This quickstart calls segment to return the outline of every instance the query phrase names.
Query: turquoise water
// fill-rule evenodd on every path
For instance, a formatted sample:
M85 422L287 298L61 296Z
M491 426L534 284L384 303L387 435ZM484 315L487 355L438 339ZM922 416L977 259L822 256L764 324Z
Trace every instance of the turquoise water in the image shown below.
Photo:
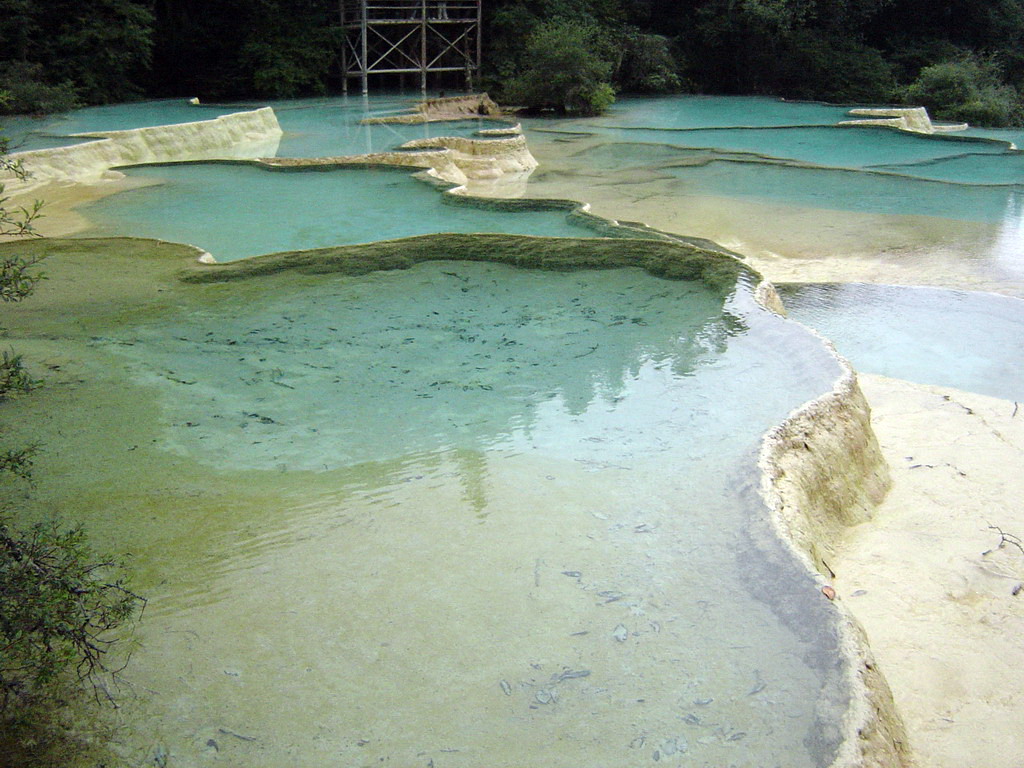
M762 201L766 203L873 214L923 215L957 221L1002 224L1017 206L1024 175L1020 153L1007 152L1001 143L912 135L884 129L828 127L846 116L846 108L754 98L675 97L621 100L608 116L591 120L525 121L531 145L558 147L558 165L570 169L581 188L667 180L666 201L683 201L692 195ZM550 215L535 216L524 226L510 224L507 217L457 214L426 202L427 194L405 185L418 214L401 222L378 222L382 206L369 197L365 212L358 210L360 172L332 175L330 181L305 176L325 214L318 223L296 184L268 175L260 177L241 170L193 166L187 171L132 171L136 174L167 178L172 184L163 191L134 192L83 210L99 221L92 234L136 233L196 243L227 259L264 252L443 230L535 232L539 234L577 234ZM393 148L410 139L447 135L471 135L489 123L473 120L421 125L358 125L363 116L397 113L412 102L403 96L355 97L273 103L285 134L278 153L283 156L319 156L353 154ZM197 108L176 100L84 110L52 121L64 131L127 127L211 116L229 108ZM277 228L255 223L272 206L280 213ZM236 200L228 211L219 200L222 193ZM549 161L536 175L541 182L552 169ZM438 211L453 224L443 224L426 211ZM383 201L401 205L385 188ZM915 179L887 178L884 174L909 175ZM225 238L219 217L233 234ZM344 227L337 224L338 215L349 218ZM807 168L786 167L791 163L807 164Z
M637 144L614 142L592 144L569 154L565 174L581 187L660 183L657 193L669 205L684 206L688 197L713 196L828 210L903 215L925 215L953 220L997 223L1005 221L1008 211L1016 211L1024 188L1016 183L1018 169L1024 171L1017 156L987 155L960 157L946 165L935 164L925 167L935 176L954 176L953 168L959 168L961 179L979 179L990 167L997 170L982 183L964 183L954 186L926 178L908 178L892 174L918 174L922 166L888 166L889 174L760 162L749 156L667 146L662 144ZM545 181L545 169L538 171L538 181Z
M924 136L875 128L831 127L810 127L690 129L686 130L600 129L600 135L619 145L663 143L688 149L714 149L724 152L741 152L827 167L848 168L861 168L895 162L910 163L964 154L1005 154L1006 148L1000 143Z
M1019 149L1024 147L1024 129L1018 128L987 128L972 127L958 135L973 136L987 138L1006 142L1014 144Z
M658 194L667 205L680 204L690 195L709 195L828 210L864 213L922 215L961 221L997 223L1004 221L1009 199L1017 197L1024 183L1023 153L1009 151L1002 141L1014 138L1011 132L977 130L962 134L923 136L881 128L835 127L836 121L848 119L847 108L815 104L792 104L768 99L682 97L655 99L624 99L609 118L563 121L526 120L524 124L536 153L547 161L534 177L540 195L551 170L576 176L583 188L590 184L631 184L674 178L680 180ZM834 169L899 174L913 179L885 179L874 173L845 173ZM779 167L795 163L808 165L807 170ZM956 187L926 182L956 182ZM993 185L1005 186L1002 190L984 189Z
M688 129L713 127L732 128L739 126L762 126L832 125L847 118L848 107L809 102L790 102L768 97L673 96L651 97L627 97L620 97L605 116L584 122L588 125L672 129Z
M1024 301L998 295L918 287L853 284L791 284L778 286L790 316L817 329L832 340L857 370L929 384L947 386L1015 401L1024 400Z
M281 172L240 165L200 164L129 169L130 177L162 182L156 186L140 188L79 208L95 225L83 234L97 236L128 234L189 243L207 250L222 262L257 254L390 239L431 232L496 232L553 236L594 236L593 231L570 222L563 211L500 212L449 204L434 187L411 177L407 169L373 169L345 168L331 171Z
M71 134L129 129L215 119L221 115L268 106L273 108L285 133L278 152L281 157L311 157L362 154L392 149L409 140L447 135L468 136L482 128L495 128L499 123L474 119L447 123L427 123L419 125L359 125L364 118L399 114L414 105L419 97L396 94L364 98L360 96L193 106L184 99L152 101L94 107L38 118L18 116L0 119L0 128L11 141L13 151L23 151L81 143L83 139L71 138Z
M875 174L723 161L703 167L663 170L677 179L672 192L682 197L688 194L706 194L830 210L884 214L921 215L956 220L995 223L1004 221L1008 211L1018 209L1024 188L975 185L952 187L945 184L916 179L904 179Z
M367 99L353 96L342 100L335 99L311 102L271 102L284 133L277 155L283 157L312 157L365 154L393 149L410 140L447 136L471 136L481 129L501 127L502 123L473 119L438 123L361 125L360 121L366 118L395 114L409 107L414 102L403 98Z
M948 157L912 164L879 165L876 169L920 177L965 184L1020 185L1024 180L1024 153L1018 152L1005 153L973 154Z
M207 758L212 737L238 766L415 763L459 753L476 765L633 766L640 762L817 766L831 763L845 692L827 687L841 664L827 605L809 576L770 564L787 558L755 549L749 530L759 515L752 458L762 432L799 404L829 388L839 372L836 362L805 329L756 306L743 284L726 303L698 284L658 280L638 270L543 273L487 263L441 262L360 277L280 275L198 289L188 308L121 328L89 345L120 360L111 368L159 396L158 449L250 485L267 476L283 494L260 514L234 515L231 500L206 491L190 495L186 515L203 523L184 542L161 541L158 550L174 549L149 592L144 650L133 662L133 681L161 694L143 728L185 764ZM802 621L787 625L768 606L781 599ZM108 488L110 467L88 480ZM159 483L172 490L180 482L173 471ZM256 740L225 739L223 727Z

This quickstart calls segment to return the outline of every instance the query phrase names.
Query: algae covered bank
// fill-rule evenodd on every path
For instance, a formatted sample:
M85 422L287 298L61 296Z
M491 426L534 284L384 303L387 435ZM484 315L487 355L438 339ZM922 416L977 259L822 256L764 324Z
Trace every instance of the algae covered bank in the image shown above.
M832 528L868 514L886 480L852 373L818 338L764 307L774 292L736 258L651 231L606 223L614 238L439 234L200 265L189 248L141 240L64 240L18 246L50 251L51 277L32 302L11 311L9 328L20 349L52 368L52 386L11 406L12 430L34 431L61 448L40 458L35 512L83 520L99 539L133 551L149 605L128 679L137 695L124 708L134 734L122 747L136 761L163 755L181 765L431 764L435 765L612 764L897 765L903 748L899 723L850 618L820 591Z

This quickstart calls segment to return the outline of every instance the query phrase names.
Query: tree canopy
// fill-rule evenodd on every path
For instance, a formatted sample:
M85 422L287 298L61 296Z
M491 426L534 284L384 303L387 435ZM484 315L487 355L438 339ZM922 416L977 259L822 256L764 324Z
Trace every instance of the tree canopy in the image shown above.
M607 102L608 89L624 92L670 92L682 89L710 93L755 93L834 101L889 102L903 100L934 86L937 66L972 78L978 86L969 103L932 102L941 117L968 114L988 123L1019 119L1019 94L1024 82L1024 0L724 0L483 0L484 85L498 93L537 94L550 84L528 82L544 75L536 55L542 41L557 47L570 40L580 81L573 84L568 105L596 81L606 85L599 100ZM199 96L205 99L288 97L323 93L339 88L340 31L337 0L29 0L0 0L0 89L8 92L7 112L46 111L80 103L119 101L137 96ZM568 54L568 49L542 52L549 64ZM588 30L583 50L568 31Z

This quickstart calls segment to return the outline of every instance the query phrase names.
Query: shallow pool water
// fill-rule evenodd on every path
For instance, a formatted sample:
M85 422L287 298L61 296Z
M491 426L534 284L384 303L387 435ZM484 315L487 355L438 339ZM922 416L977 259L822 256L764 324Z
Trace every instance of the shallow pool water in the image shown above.
M12 151L24 151L79 143L88 139L73 138L71 134L120 130L209 120L221 115L268 106L274 109L284 133L277 156L314 157L369 153L392 149L408 140L446 135L470 135L481 128L492 128L502 124L474 119L447 123L360 125L363 119L399 114L411 108L419 99L418 91L416 95L391 94L369 98L358 96L279 101L192 105L185 98L91 107L60 114L37 118L16 116L0 119L0 128L11 141Z
M47 339L59 338L89 375L20 404L47 435L68 433L69 450L40 459L39 500L87 522L95 537L135 551L149 603L128 680L139 697L124 706L134 734L125 749L141 764L161 750L179 765L305 766L378 764L467 766L688 764L825 765L831 761L845 694L827 600L775 545L750 533L759 517L754 460L761 433L795 406L829 388L839 372L835 361L807 331L756 306L745 283L725 300L696 283L658 280L638 270L538 272L480 263L442 262L359 277L283 274L230 283L165 289L136 309L84 301L75 312L47 316Z
M1014 401L1024 400L1024 381L1020 378L1024 365L1024 301L998 295L918 287L914 288L863 284L792 284L778 286L790 316L823 332L858 370L918 382L957 388Z
M845 261L864 260L882 265L894 283L909 269L913 282L960 285L1024 296L1024 241L1020 237L1020 200L1024 179L1020 153L1007 149L1007 133L983 131L920 137L884 128L839 128L833 124L847 117L845 109L756 99L678 98L623 100L611 119L523 121L529 143L540 164L529 180L525 194L540 197L582 196L601 215L643 222L660 229L705 237L763 261L767 268L786 259L829 261L832 274L843 275Z
M265 253L381 240L434 232L495 232L558 236L592 236L594 231L570 221L564 211L499 211L465 206L445 199L433 185L414 179L407 169L342 168L329 171L273 171L243 165L201 164L128 169L130 177L159 183L110 197L78 209L94 223L84 234L91 237L127 234L184 242L203 248L222 261Z
M408 141L443 136L472 136L482 129L505 127L505 123L475 119L415 124L388 123L363 125L360 121L368 117L376 117L394 113L410 105L404 100L380 103L377 99L364 101L350 96L350 101L338 106L337 101L309 104L301 103L272 104L284 134L277 157L315 157L366 154L395 149Z
M895 162L912 163L965 154L1006 154L1006 147L998 142L921 135L876 128L814 126L808 127L688 129L684 130L653 130L641 128L620 129L600 127L598 135L618 145L626 160L630 152L623 145L661 143L686 149L712 149L724 152L742 152L767 158L788 160L820 166L842 168L862 168Z
M604 126L673 129L750 126L770 127L785 126L832 125L846 118L848 107L812 102L789 102L769 97L670 96L654 97L627 97L618 99L606 115L586 122Z
M968 154L909 164L897 164L876 166L878 170L964 184L1019 185L1024 177L1024 153L1018 152L1008 153Z
M839 128L834 124L848 117L846 107L758 98L684 97L624 98L604 117L578 120L523 120L531 148L542 164L525 186L504 191L480 188L481 193L582 199L604 216L645 222L657 228L710 238L745 253L805 257L864 257L936 259L936 278L1024 294L1024 243L1016 237L1024 175L1019 154L981 130L962 135L918 136L882 128ZM327 214L315 222L315 208L290 180L246 174L244 170L193 166L190 170L135 170L132 174L171 181L166 189L133 192L81 211L99 223L90 234L138 233L195 243L226 259L263 252L445 230L453 211L426 200L428 191L405 186L415 215L380 222L377 193L392 205L390 191L368 181L372 194L360 196L361 172L303 177ZM391 149L412 138L473 134L487 124L476 120L420 125L359 125L363 117L397 113L413 102L400 94L273 103L285 133L278 152L281 156L328 156ZM112 108L77 118L77 127L117 127L156 122L164 109L170 123L186 115L216 113L176 101ZM535 215L527 226L512 225L506 215L465 212L453 218L452 229L578 234L557 215ZM259 219L272 207L279 212L274 228ZM226 209L222 194L244 201ZM217 217L226 217L230 226L221 229Z

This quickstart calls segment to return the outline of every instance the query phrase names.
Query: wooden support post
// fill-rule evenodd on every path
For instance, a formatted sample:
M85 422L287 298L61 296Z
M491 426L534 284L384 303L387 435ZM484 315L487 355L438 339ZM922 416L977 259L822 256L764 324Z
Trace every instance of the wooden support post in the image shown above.
M341 43L342 47L341 54L342 82L342 91L345 96L348 92L349 64L348 63L348 46L347 33L345 0L339 0L339 17L341 33Z
M368 70L369 66L368 55L368 33L367 4L366 0L360 0L361 12L361 57L362 91L363 95L368 94Z
M428 29L427 6L427 0L421 0L421 18L420 41L420 63L421 73L420 84L421 92L425 93L427 89L427 41Z

